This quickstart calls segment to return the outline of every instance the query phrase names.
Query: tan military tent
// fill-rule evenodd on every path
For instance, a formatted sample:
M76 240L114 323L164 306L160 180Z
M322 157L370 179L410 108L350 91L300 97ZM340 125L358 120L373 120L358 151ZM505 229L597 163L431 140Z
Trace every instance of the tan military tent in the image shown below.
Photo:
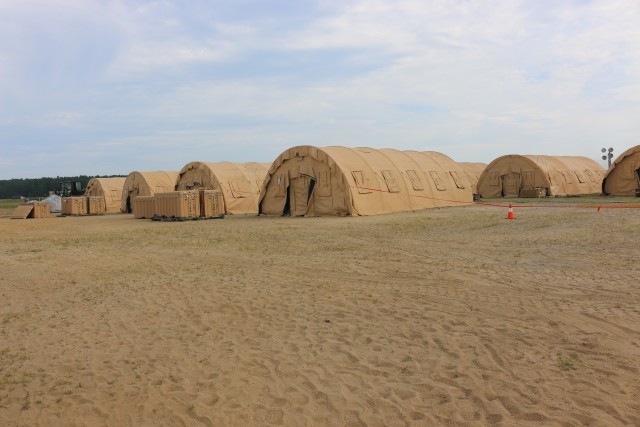
M222 162L191 162L184 166L179 173L176 185L178 191L197 189L218 190L222 193L224 206L223 213L228 214L258 214L258 204L259 192L270 164L250 162L244 163Z
M480 176L486 167L487 165L484 163L458 162L457 161L458 166L462 169L472 188L472 192L477 195L477 184Z
M109 213L115 213L120 212L123 186L126 178L122 177L118 177L114 178L92 178L87 184L84 195L86 197L99 196L104 197L106 212Z
M387 149L299 146L288 149L273 162L261 191L260 202L260 213L268 215L312 216L329 215L370 215L456 205L472 201L472 192L463 172L455 162L445 155L435 152L402 151Z
M121 208L122 212L131 213L135 197L140 196L152 196L156 193L169 192L174 191L178 176L178 172L154 171L156 172L140 172L134 171L128 175L124 183L122 194Z
M605 195L636 196L640 190L640 144L627 150L619 156L606 173L603 182L602 190Z
M483 198L500 197L520 197L525 192L540 188L547 196L593 194L600 193L602 178L605 170L593 160L585 157L571 156L521 155L506 155L496 159L487 166L480 177L478 183L478 194Z

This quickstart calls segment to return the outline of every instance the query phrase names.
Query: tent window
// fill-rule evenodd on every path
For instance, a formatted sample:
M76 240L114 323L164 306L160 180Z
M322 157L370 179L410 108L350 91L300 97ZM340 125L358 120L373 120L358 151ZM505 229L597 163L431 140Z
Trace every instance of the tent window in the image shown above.
M400 192L400 188L398 185L397 181L393 176L392 172L389 170L382 170L381 172L385 181L386 184L389 192L391 193L395 193Z
M593 172L590 170L587 169L584 171L587 176L591 182L595 182L597 181L594 176Z
M284 197L287 195L288 181L288 173L281 173L279 174L278 174L273 178L276 184L277 189L276 190L275 197Z
M465 188L464 184L462 180L458 174L457 171L448 171L457 187L458 188L463 189Z
M316 173L317 181L315 187L315 192L318 197L328 197L332 195L331 190L331 171L328 169Z
M536 184L536 172L534 171L522 171L522 183L523 187L534 187Z
M424 187L418 175L415 170L407 170L406 172L409 179L412 185L414 190L419 191L424 190Z
M499 178L499 172L497 171L491 171L489 177L489 185L494 186L498 186L500 185Z
M360 194L367 194L372 192L372 190L368 188L366 188L364 178L363 172L361 171L352 171L352 175L354 179L357 189Z
M573 181L569 173L565 170L561 170L560 172L563 176L566 183L568 184L572 184L573 182Z
M577 178L580 183L585 183L586 181L584 175L579 170L575 170L572 172L574 172Z
M231 191L233 197L236 198L245 198L247 197L249 192L246 186L241 186L239 182L229 181L228 180L228 184Z
M446 187L438 171L429 171L429 173L435 185L438 190L442 191L446 190Z

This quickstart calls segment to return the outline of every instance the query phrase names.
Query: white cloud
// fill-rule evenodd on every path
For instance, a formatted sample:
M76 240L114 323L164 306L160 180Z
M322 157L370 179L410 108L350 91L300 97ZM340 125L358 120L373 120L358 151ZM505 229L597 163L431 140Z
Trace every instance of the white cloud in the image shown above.
M466 49L478 48L487 44L494 45L502 45L511 43L510 38L522 35L522 15L518 8L519 2L514 1L491 4L486 2L454 2L446 0L439 0L427 2L410 0L386 1L361 0L347 5L340 14L320 20L310 28L292 38L289 46L300 49L353 48L385 48L397 52L423 51L427 49L436 51L444 47Z
M325 1L303 12L304 20L294 19L283 10L269 9L268 20L249 5L219 7L204 3L150 2L81 2L55 0L39 2L36 14L23 2L2 2L0 9L0 65L1 114L0 131L22 125L20 136L29 140L32 125L44 123L64 138L73 137L89 151L94 167L144 169L143 162L191 161L199 157L253 160L245 156L275 156L290 145L305 144L435 149L459 160L488 161L507 152L596 155L603 141L619 146L638 144L640 129L640 3L634 0L602 0L565 2L452 0L356 0L337 3ZM130 163L113 161L118 155L130 159ZM153 160L145 155L155 146Z
M197 13L197 9L182 11L183 5L172 2L152 2L132 9L122 8L114 10L123 40L122 48L108 69L107 74L110 78L126 79L141 74L153 74L173 68L172 72L178 72L180 67L187 67L204 63L217 63L231 58L241 50L244 44L250 43L256 35L256 29L246 24L220 21L215 18L204 26L205 35L194 32L188 18L173 16L181 12L186 14ZM191 15L191 19L199 18Z
M110 66L106 74L112 78L132 78L131 73L152 73L158 69L165 69L169 67L177 67L202 62L215 62L223 59L228 55L229 47L226 43L216 43L195 45L187 41L176 41L158 42L150 41L134 43L123 50Z

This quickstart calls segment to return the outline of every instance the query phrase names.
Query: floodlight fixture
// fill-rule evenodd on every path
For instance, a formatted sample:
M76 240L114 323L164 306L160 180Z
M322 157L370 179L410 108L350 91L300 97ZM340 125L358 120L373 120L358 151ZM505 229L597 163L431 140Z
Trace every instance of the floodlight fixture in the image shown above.
M612 166L611 165L611 160L613 157L613 153L614 149L611 147L609 147L608 150L606 148L602 148L601 151L602 153L606 153L607 154L602 156L602 160L607 160L608 162L608 167Z

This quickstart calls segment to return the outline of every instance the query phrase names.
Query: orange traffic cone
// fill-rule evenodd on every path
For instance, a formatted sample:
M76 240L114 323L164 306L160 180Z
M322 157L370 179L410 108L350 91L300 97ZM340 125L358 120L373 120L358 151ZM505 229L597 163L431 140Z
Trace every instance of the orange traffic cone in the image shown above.
M507 217L507 219L515 219L515 217L513 209L511 204L510 203L508 212Z

